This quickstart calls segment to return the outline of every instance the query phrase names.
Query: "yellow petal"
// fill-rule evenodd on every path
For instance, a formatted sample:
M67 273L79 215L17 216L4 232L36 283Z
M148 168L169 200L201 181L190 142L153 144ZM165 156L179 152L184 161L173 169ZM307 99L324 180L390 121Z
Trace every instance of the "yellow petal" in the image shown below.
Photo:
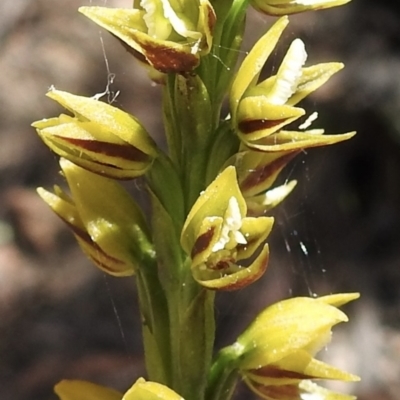
M130 144L143 152L153 157L157 157L157 150L154 142L137 119L131 115L117 108L103 102L90 98L75 95L65 92L57 90L51 90L46 95L56 101L76 116L84 121L90 121L102 126L110 132L125 142Z
M342 5L347 3L351 0L315 0L311 1L305 0L253 0L252 3L255 8L261 12L265 13L265 14L274 16L287 15L304 12L307 11L324 9Z
M102 27L106 29L123 42L135 52L144 56L149 64L159 71L165 73L191 71L199 64L200 55L197 49L198 45L185 41L180 43L170 40L161 40L151 36L146 32L147 28L143 22L143 17L140 11L133 9L114 9L103 7L80 7L79 11Z
M316 298L316 300L321 301L327 304L329 304L335 307L339 307L346 304L351 301L358 299L361 295L358 293L338 293L340 294L335 294L323 296Z
M281 301L267 308L257 316L253 322L236 341L244 347L241 363L241 369L256 369L268 365L273 364L298 351L304 349L311 353L317 351L329 341L331 327L338 323L348 321L347 316L341 311L334 307L312 298L300 297Z
M113 389L94 384L89 382L76 380L63 380L57 384L54 389L60 400L122 400L123 394Z
M282 17L270 28L266 34L259 39L242 63L232 85L230 96L230 105L233 122L236 120L236 110L243 95L250 85L255 85L258 79L260 73L267 59L276 45L283 31L289 22L287 17Z
M205 218L210 217L224 217L226 211L230 200L233 196L237 200L239 209L241 215L245 216L247 210L245 201L240 191L237 181L235 168L230 166L220 173L199 197L193 206L186 219L181 236L181 244L186 253L190 255L194 245L198 238L200 233L200 228Z
M139 378L136 382L124 395L122 400L185 400L174 391L166 386L156 382L146 381L142 378Z
M292 131L281 131L277 133L261 139L257 141L246 142L247 146L255 150L269 152L274 152L291 151L333 144L350 139L357 133L355 132L351 132L343 134L333 135L322 135L320 129L316 133L310 131L306 132Z
M237 265L231 265L228 269L220 270L211 270L199 267L193 270L193 276L198 283L208 289L230 291L237 290L246 287L260 278L264 273L267 267L269 258L269 249L268 244L265 244L263 250L249 267L241 267Z
M245 97L239 104L237 119L238 123L237 128L240 139L249 147L253 142L265 139L274 133L278 131L284 126L294 121L306 113L303 109L285 105L276 105L266 102L263 96Z
M248 208L248 215L254 216L256 217L264 214L282 202L292 191L297 184L297 180L293 180L285 184L274 188L267 191L263 194L257 196L247 197L246 200Z
M302 69L302 74L297 86L296 92L288 99L287 104L290 105L295 105L304 98L314 91L320 87L329 80L332 75L341 70L345 66L341 63L335 63L324 63L305 68Z

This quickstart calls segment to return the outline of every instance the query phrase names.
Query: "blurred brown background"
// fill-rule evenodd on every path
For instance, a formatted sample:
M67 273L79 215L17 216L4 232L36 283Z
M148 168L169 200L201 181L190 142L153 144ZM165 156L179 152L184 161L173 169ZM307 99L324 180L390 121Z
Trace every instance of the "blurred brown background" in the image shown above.
M154 137L162 137L162 127L159 117L159 88L153 86L132 58L106 33L76 12L78 6L88 4L130 7L131 1L37 0L2 0L0 4L0 399L5 400L55 399L51 387L62 378L88 379L124 390L143 372L134 279L117 279L103 275L82 256L71 235L36 195L35 187L63 183L58 174L57 160L40 141L30 126L32 121L59 114L60 108L43 96L51 85L70 92L90 96L104 91L109 81L112 93L120 92L115 104L141 118ZM345 309L352 318L350 323L338 329L333 342L323 354L326 359L364 377L362 384L341 386L340 390L351 390L363 400L394 400L400 398L400 157L400 19L395 2L358 0L343 8L291 17L282 48L272 58L273 67L279 65L282 51L294 37L301 37L306 43L310 63L341 60L347 68L306 102L308 112L318 110L320 116L315 125L333 133L357 130L358 134L352 141L327 148L307 151L285 170L281 179L297 178L300 182L294 194L275 213L277 220L271 243L273 255L268 272L260 282L243 292L219 296L217 315L221 322L217 342L219 346L230 343L258 311L271 302L293 295L325 294L334 291L361 291L363 299ZM246 48L274 21L251 12ZM241 399L251 397L241 388ZM138 196L145 196L138 181Z

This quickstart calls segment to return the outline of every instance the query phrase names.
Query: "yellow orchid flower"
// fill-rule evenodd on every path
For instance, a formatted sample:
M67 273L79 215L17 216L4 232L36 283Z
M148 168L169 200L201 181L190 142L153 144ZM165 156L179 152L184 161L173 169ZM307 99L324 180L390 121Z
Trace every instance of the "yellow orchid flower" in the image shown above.
M128 193L115 181L90 172L62 158L60 162L63 173L67 179L72 194L71 198L56 185L53 193L47 191L42 188L38 188L38 193L42 198L52 209L71 229L84 253L102 270L114 276L125 276L134 274L139 264L138 260L142 257L142 250L147 241L146 225L141 211ZM148 247L147 251L151 254L152 250Z
M304 393L324 395L326 399L352 399L353 397L334 393L322 388L309 381L315 379L323 379L349 381L359 381L358 377L317 360L313 356L330 341L332 327L337 324L348 320L347 316L336 307L360 297L357 293L332 295L316 298L299 297L281 301L269 307L259 314L253 322L237 340L233 346L238 355L238 367L245 381L252 390L262 397L269 400L299 400L305 398Z
M351 0L252 0L251 3L254 8L266 14L275 16L286 15L308 11L324 9L339 6L347 3Z
M75 380L64 380L58 383L55 387L55 391L60 400L185 400L175 392L166 386L155 382L147 381L140 377L129 390L124 394L113 389L94 384L90 382Z
M321 129L298 131L282 130L283 127L305 115L305 110L294 106L300 101L323 84L335 73L344 66L339 63L328 63L315 65L311 67L303 67L307 57L303 43L299 38L293 41L276 75L270 77L262 82L258 82L259 76L267 59L276 45L283 31L288 23L288 17L281 17L256 44L244 60L234 80L230 95L230 103L232 123L242 142L245 146L258 151L271 152L296 151L306 148L336 143L348 139L353 136L354 132L338 135L323 135L324 131Z
M82 167L98 174L117 179L131 179L144 174L151 165L153 160L157 155L156 145L144 128L133 116L114 107L94 99L75 95L57 90L52 90L46 95L59 103L75 116L69 116L62 114L58 117L37 121L31 125L37 129L39 135L49 148L62 157L66 158Z
M126 47L141 61L147 63L155 69L163 73L191 71L199 64L200 56L205 55L210 51L212 44L212 33L216 18L212 5L208 0L134 0L134 9L114 9L102 7L81 7L79 11L121 40Z
M273 224L273 218L267 217L252 218L246 216L247 212L246 202L240 191L237 180L235 167L231 166L225 169L207 188L200 196L193 206L184 225L181 236L181 243L184 250L192 259L191 265L194 278L202 285L210 289L233 290L246 286L261 277L266 268L269 255L268 244L262 245L269 234ZM252 258L262 246L261 251L247 268L237 262Z

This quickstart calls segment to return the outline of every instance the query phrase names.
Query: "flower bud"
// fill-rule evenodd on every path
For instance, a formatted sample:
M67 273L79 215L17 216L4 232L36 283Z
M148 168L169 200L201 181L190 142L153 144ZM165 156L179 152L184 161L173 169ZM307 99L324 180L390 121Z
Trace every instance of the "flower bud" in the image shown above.
M139 59L146 62L157 70L164 73L192 71L199 63L200 56L205 55L210 51L212 44L212 32L216 17L211 3L207 0L182 0L178 2L171 0L147 0L142 2L134 1L134 9L114 9L102 7L81 7L79 11L118 38Z
M72 194L71 198L58 187L54 188L54 194L39 187L38 192L41 197L66 224L70 227L83 251L100 269L114 276L125 276L134 274L140 265L140 261L147 255L152 256L152 250L147 238L147 230L144 218L139 208L129 194L115 181L90 172L62 158L60 162L64 174L67 179Z
M58 102L69 111L73 113L73 117L62 114L58 117L39 121L32 124L36 129L38 133L47 146L57 154L92 172L116 179L130 179L143 175L151 165L153 160L157 155L157 149L155 144L141 124L131 115L105 103L89 98L74 95L56 90L51 90L47 95Z
M261 277L266 268L269 256L268 245L263 243L271 231L273 223L273 218L266 217L252 218L246 216L247 212L246 202L239 189L234 166L229 166L202 193L193 206L184 225L181 236L181 244L186 253L191 256L192 261L191 265L194 278L202 285L210 289L229 290L234 290L248 285ZM245 267L241 262L245 260L249 260L249 266Z
M265 399L284 399L297 400L304 397L306 393L325 394L327 399L349 399L353 397L333 393L314 384L309 380L316 379L329 379L347 381L358 381L358 377L317 360L312 357L330 341L332 327L337 324L348 320L346 315L335 307L344 304L359 297L357 293L349 294L340 294L318 298L293 298L279 302L269 307L260 313L249 327L239 337L233 346L237 354L237 365L245 381L252 390Z

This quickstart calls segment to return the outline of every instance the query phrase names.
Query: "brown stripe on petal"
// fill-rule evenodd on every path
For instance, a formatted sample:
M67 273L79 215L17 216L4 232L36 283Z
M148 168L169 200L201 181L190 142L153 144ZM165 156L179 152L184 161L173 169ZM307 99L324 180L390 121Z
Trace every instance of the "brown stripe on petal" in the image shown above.
M219 289L225 291L233 291L241 289L251 284L261 278L264 274L268 265L269 257L269 253L267 252L264 258L260 261L261 267L257 270L253 271L249 274L243 277L238 278L238 280L226 286ZM251 266L250 266L246 268L251 268Z
M87 232L83 230L63 219L63 220L73 232L77 237L83 241L95 251L105 258L111 262L115 264L124 264L122 261L116 258L111 256L103 251L99 245L93 241ZM92 255L89 256L94 260L96 259Z
M199 64L199 58L191 53L186 53L164 45L158 44L154 44L149 41L139 41L136 36L133 40L141 47L141 52L131 48L129 45L117 37L120 42L130 54L132 54L142 62L149 64L159 71L165 73L177 73L191 71ZM181 47L184 47L183 43Z
M102 154L106 156L115 157L130 161L140 162L144 162L148 161L148 156L144 153L135 147L129 144L124 145L94 140L79 139L73 138L63 137L57 136L57 138L78 147L95 153Z
M115 274L121 272L121 268L119 268L119 265L125 265L125 263L120 260L118 260L114 261L114 259L109 257L107 257L107 261L111 261L111 263L105 264L104 262L97 258L92 255L88 255L95 265L107 272L111 274ZM116 268L110 268L110 264L111 265Z
M298 151L294 151L281 157L270 163L259 168L253 169L244 180L240 183L240 187L242 191L246 191L258 185L263 182L276 173L281 169L292 159L300 152Z
M211 32L212 32L216 23L216 15L214 10L211 5L209 5L207 6L208 10L208 27Z
M112 34L121 44L124 47L126 51L135 57L138 61L142 63L149 64L143 54L134 49L122 40L113 34Z
M179 73L192 71L198 65L199 61L198 57L190 53L180 52L173 48L166 46L155 45L147 44L142 44L145 56L151 65L160 72L167 73Z
M251 385L258 391L270 399L300 400L300 390L298 385L273 385L275 386L270 385L266 386L255 382L251 382Z
M278 125L283 124L289 119L287 118L283 118L285 119L269 120L265 119L255 120L246 120L239 122L238 127L241 132L245 134L250 134L252 133L260 130L271 129Z
M301 380L308 379L313 379L314 377L309 375L294 371L283 370L278 367L271 365L256 369L249 370L252 374L267 378L288 379L297 379Z
M191 257L193 258L198 254L202 252L209 247L211 241L214 235L215 229L215 227L210 227L207 231L198 237L194 245L191 253Z

